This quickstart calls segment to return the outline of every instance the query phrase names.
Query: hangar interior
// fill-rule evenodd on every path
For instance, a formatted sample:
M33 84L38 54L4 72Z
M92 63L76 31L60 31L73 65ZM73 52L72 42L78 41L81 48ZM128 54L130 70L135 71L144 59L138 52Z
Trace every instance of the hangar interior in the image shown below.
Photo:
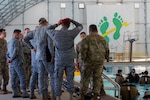
M146 70L150 70L149 64L150 58L150 11L149 13L150 5L150 0L0 0L0 28L5 28L7 32L7 36L6 38L8 42L11 38L14 29L21 29L23 34L25 28L29 28L33 31L38 24L38 20L42 17L46 18L48 20L49 24L53 24L57 23L61 19L66 18L70 18L75 20L81 23L84 27L82 31L85 31L88 35L88 26L91 24L96 24L99 30L99 34L104 37L108 37L109 39L108 41L110 49L110 63L106 63L106 69L107 67L106 73L112 77L115 72L116 74L118 69L122 69L124 74L129 73L132 68L135 68L138 73L140 73ZM105 25L105 21L109 23L109 28L107 25L107 29L101 29L101 25ZM75 45L81 40L78 34L75 40ZM113 38L115 33L121 35L117 38ZM140 92L143 93L144 89L142 88ZM110 78L104 75L103 78ZM123 62L131 62L129 63L121 63ZM109 90L111 88L105 88ZM117 13L117 17L115 16ZM107 20L104 19L107 18ZM118 62L116 63L113 62Z
M121 16L123 20L130 21L129 23L133 23L127 27L123 28L123 26L120 30L121 35L119 39L114 41L110 39L109 45L111 54L110 55L111 60L116 62L121 61L132 61L130 60L137 61L149 61L150 51L149 53L150 45L149 47L150 39L150 34L149 36L150 30L150 14L148 9L150 8L150 0L1 0L0 3L0 28L6 28L7 30L7 40L10 40L13 29L17 28L22 30L22 32L24 32L24 28L28 27L32 30L34 30L35 26L39 24L38 23L39 18L44 17L48 20L49 24L53 24L58 22L60 19L68 17L78 21L84 26L83 32L84 30L88 35L88 26L89 24L97 24L98 27L98 22L96 23L95 20L97 21L101 20L104 16L111 17L110 13L115 11L110 11L110 9L116 9L117 12ZM98 12L96 13L92 13L95 15L91 16L91 10L92 6L95 6L100 8L95 8L93 12ZM79 35L75 40L75 44L80 41ZM122 11L117 11L117 10L121 8L113 8L114 6L116 7L120 7L122 6ZM128 11L123 11L123 10L127 10ZM101 34L101 30L99 33ZM110 35L112 34L108 34L108 36ZM131 8L131 10L128 9ZM126 7L129 6L131 7Z

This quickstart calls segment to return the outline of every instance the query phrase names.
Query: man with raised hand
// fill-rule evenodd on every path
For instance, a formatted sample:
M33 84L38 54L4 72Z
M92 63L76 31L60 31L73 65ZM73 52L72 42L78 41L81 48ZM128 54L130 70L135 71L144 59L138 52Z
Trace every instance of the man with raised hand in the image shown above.
M71 100L73 99L72 95L74 91L74 83L73 83L75 67L74 60L75 51L74 48L74 40L75 38L83 28L83 26L79 23L74 20L73 20L69 18L64 18L66 19L62 19L56 24L49 26L48 31L47 29L47 34L51 37L55 44L55 65L54 74L55 86L55 90L56 100L60 100L61 94L61 89L63 77L64 70L66 74L66 75L67 85L68 83L67 89L69 93L69 99L67 100ZM74 28L69 30L70 24L71 23L75 25L75 27ZM55 28L59 26L60 25L63 27L59 30L55 30Z

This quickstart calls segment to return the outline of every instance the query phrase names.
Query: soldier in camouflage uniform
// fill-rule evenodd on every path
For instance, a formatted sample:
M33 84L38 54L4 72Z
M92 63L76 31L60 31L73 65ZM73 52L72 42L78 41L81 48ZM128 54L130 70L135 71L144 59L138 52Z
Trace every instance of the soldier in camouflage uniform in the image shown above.
M32 73L30 81L30 91L31 91L30 95L30 99L35 99L36 97L34 93L34 90L36 87L38 76L38 71L37 60L35 58L35 51L33 50L31 50L31 65L32 65L31 69ZM35 45L35 40L33 39L31 40L30 41L30 42L34 48L36 48Z
M54 63L53 65L54 59L54 53L53 40L52 42L51 38L47 37L47 36L46 32L48 23L46 19L44 18L40 18L39 23L39 27L34 31L29 32L24 38L24 42L25 42L29 45L31 49L35 51L35 58L37 61L36 60L38 67L38 80L40 92L42 96L42 100L49 100L48 93L48 73L50 73L51 80L52 78L53 71L51 69L55 68L54 67ZM31 40L34 39L35 43L35 47L32 47L34 46L30 43L30 39ZM52 85L51 83L51 87L53 87ZM50 55L50 56L48 55L49 53ZM54 82L53 81L53 80L50 81Z
M29 47L26 43L22 42L22 39L23 37L27 35L30 30L29 28L25 28L25 31L23 35L21 36L23 36L21 39L22 44L23 48L24 58L25 64L24 65L26 73L27 86L27 90L29 90L29 86L31 74L31 51Z
M2 89L4 92L4 94L11 93L11 92L7 90L6 86L8 85L9 79L9 69L8 68L6 55L7 53L7 42L4 38L6 37L6 33L5 29L0 29L0 86L1 86L2 80L3 78L3 83L2 87L3 85ZM1 91L1 87L0 88Z
M2 78L2 76L1 67L0 68L0 86L1 86ZM0 88L0 94L3 93L4 93L1 89L1 87ZM1 62L0 61L0 66L1 66Z
M7 59L10 64L11 81L11 85L13 92L13 96L14 98L17 97L23 96L21 97L25 98L29 97L29 95L26 90L26 84L25 71L23 66L24 60L23 51L21 43L19 40L19 36L21 32L21 30L15 29L13 33L13 37L9 42L7 46L8 46ZM23 90L22 95L20 93L19 95L18 82L15 81L17 81L17 77L18 77Z
M83 61L82 63L80 50L81 48L81 44L82 40L86 37L86 33L85 32L81 32L80 35L81 41L77 43L76 48L76 66L77 72L79 69L82 76ZM81 80L82 82L82 79Z
M36 97L34 93L34 89L36 89L37 88L38 90L38 70L37 59L36 61L35 56L36 52L35 51L31 49L31 68L32 74L30 80L30 99L35 99ZM36 48L36 41L33 39L31 39L30 42L33 47ZM38 29L38 26L36 26L35 29Z
M107 43L103 37L99 35L98 34L97 26L93 24L89 26L89 35L87 35L85 39L82 40L81 47L81 58L84 64L84 68L83 73L81 77L82 77L81 90L81 96L79 100L85 100L84 95L86 95L90 81L91 78L93 78L93 86L94 100L98 100L97 96L100 92L102 85L102 75L103 69L105 58L107 58L109 55L109 48Z
M30 52L30 48L22 41L23 37L23 34L19 34L19 38L22 50L23 50L23 55L24 61L23 66L25 73L26 82L27 86L26 88L29 89L29 82L31 74L31 72L27 69L31 69L30 66L31 62L30 64L31 60L30 55L31 57ZM16 77L16 80L18 80L18 82L15 83L19 85L16 86L18 86L18 90L21 94L20 81L19 83L19 77Z
M74 86L73 81L75 68L74 59L75 52L74 47L74 40L75 38L83 28L83 26L79 23L75 21L68 18L67 18L59 21L58 24L52 25L49 28L47 32L48 34L53 40L55 44L55 65L54 74L55 86L55 90L56 100L60 100L61 93L61 89L62 83L61 85L63 78L63 74L65 70L66 75L67 83L68 81L67 88L67 89L69 93L69 100L71 100L73 99L72 94L74 91ZM70 22L74 24L76 26L73 29L69 30L68 29L70 26ZM55 30L56 27L60 25L62 25L62 26L61 30Z
M24 31L24 35L25 37L28 33L29 31L30 33L30 28L25 28Z

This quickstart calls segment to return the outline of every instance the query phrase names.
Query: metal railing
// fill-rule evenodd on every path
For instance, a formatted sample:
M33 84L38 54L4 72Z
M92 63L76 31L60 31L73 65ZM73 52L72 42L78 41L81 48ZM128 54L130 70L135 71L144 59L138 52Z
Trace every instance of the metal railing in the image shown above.
M113 80L103 73L102 75L104 79L105 79L114 85L114 87L104 87L105 90L114 90L114 96L119 98L120 100L120 85ZM117 96L117 92L118 90L118 94Z

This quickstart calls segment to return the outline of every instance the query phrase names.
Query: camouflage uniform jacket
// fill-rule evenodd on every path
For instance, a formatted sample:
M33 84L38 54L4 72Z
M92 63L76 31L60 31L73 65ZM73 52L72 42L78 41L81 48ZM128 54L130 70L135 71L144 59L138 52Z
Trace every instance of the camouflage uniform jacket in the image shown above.
M31 49L36 48L37 50L36 49L35 59L38 60L45 60L47 59L46 48L48 45L48 48L52 56L54 56L54 52L53 43L52 39L46 34L47 26L41 26L43 25L39 26L39 28L29 32L23 39L24 42L27 43L27 44ZM35 45L33 46L30 41L30 40L34 39L35 43Z
M86 64L86 63L89 64L94 64L92 63L97 64L95 63L99 64L103 64L105 60L105 58L108 58L109 54L109 48L107 43L103 37L99 35L97 34L99 33L90 33L90 35L89 35L85 38L82 40L81 49L81 57L82 61Z
M7 57L11 60L11 64L14 63L12 64L17 64L19 61L23 63L24 61L23 51L22 46L20 41L15 38L13 38L8 42L7 49L8 47Z
M7 41L4 39L0 39L0 62L5 62L6 60L7 48Z
M81 52L80 54L81 46L81 42L83 41L80 41L76 46L76 58L78 63L82 62L81 57Z
M56 30L54 29L58 26L57 25L53 25L49 26L49 29L47 30L47 34L52 38L55 44L55 61L58 60L63 62L66 61L70 61L71 59L71 62L73 58L74 59L75 52L74 47L74 40L75 38L83 28L83 26L79 23L73 20L72 19L72 23L76 26L73 29L69 30L66 28L61 28L60 30Z
M26 64L24 65L27 65L28 68L31 62L31 51L28 45L21 40L20 42L21 42L22 47L24 56L24 60Z

